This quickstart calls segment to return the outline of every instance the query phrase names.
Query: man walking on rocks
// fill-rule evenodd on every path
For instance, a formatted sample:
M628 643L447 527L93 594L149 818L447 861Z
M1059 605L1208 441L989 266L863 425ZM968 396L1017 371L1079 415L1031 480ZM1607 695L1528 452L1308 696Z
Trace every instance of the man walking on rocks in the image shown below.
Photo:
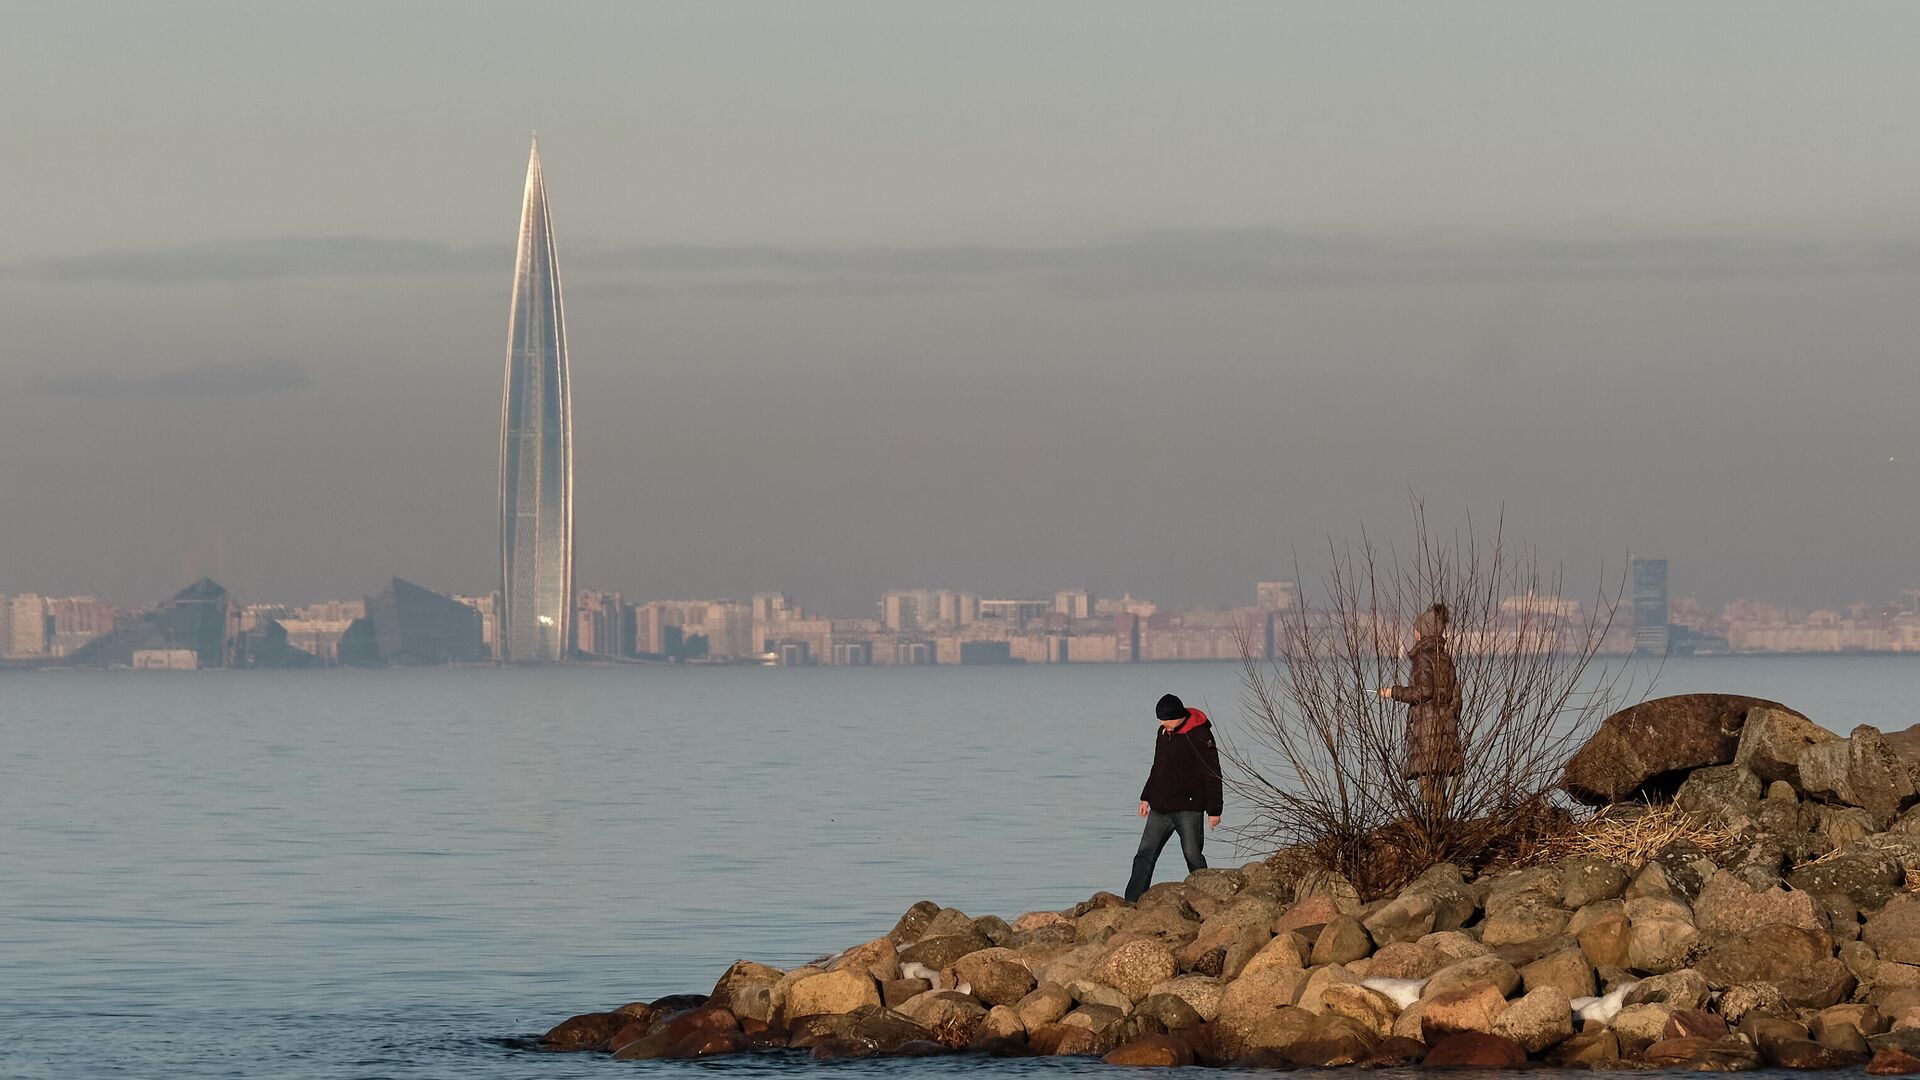
M1155 706L1159 725L1152 768L1142 791L1139 813L1146 821L1125 894L1127 901L1136 901L1149 887L1159 856L1172 835L1177 832L1189 871L1204 868L1202 817L1212 829L1219 826L1224 802L1218 754L1209 719L1204 712L1186 707L1176 695L1166 693Z

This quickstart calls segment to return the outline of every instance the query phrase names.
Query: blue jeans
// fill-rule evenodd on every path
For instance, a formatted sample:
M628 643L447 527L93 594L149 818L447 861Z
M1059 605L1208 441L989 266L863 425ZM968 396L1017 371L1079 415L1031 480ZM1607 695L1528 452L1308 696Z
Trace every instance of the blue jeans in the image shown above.
M1207 864L1202 853L1204 814L1199 811L1177 811L1165 814L1150 810L1133 863L1132 874L1126 889L1125 899L1135 902L1151 883L1153 872L1163 849L1172 835L1177 831L1189 871L1205 868Z

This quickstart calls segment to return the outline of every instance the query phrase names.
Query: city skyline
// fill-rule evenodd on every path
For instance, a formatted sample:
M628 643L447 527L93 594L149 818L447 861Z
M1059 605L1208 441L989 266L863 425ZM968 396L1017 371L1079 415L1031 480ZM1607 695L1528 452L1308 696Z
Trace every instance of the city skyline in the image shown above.
M502 407L500 462L501 657L510 662L558 662L567 658L574 647L573 517L573 408L562 288L537 135L530 148L516 257Z
M1339 538L1398 525L1410 487L1441 512L1503 508L1552 561L1582 573L1648 550L1686 561L1692 593L1819 606L1912 580L1919 457L1905 413L1920 325L1920 142L1904 137L1920 74L1901 51L1920 9L1631 4L1572 11L1494 0L1468 14L1404 11L1389 21L1335 2L1171 9L1133 2L987 7L942 17L831 1L794 10L583 3L529 35L522 7L482 0L459 7L463 48L447 49L445 20L357 8L383 28L284 6L235 19L229 6L185 0L165 9L27 3L0 44L0 78L23 168L8 177L23 216L0 263L0 578L54 593L149 598L205 574L248 596L347 596L387 574L487 591L500 576L495 361L511 251L500 214L515 194L501 152L537 126L564 181L569 346L593 358L591 392L573 400L582 505L573 577L645 595L713 595L776 583L848 611L891 584L941 578L1015 595L1066 581L1212 605Z

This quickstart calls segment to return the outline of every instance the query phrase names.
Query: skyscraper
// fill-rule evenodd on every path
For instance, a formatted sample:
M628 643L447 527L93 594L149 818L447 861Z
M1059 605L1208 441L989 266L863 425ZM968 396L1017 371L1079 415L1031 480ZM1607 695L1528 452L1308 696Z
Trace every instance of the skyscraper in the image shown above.
M572 525L573 511L572 424L569 371L560 280L536 138L528 166L514 280L502 416L500 520L502 578L501 657L513 663L555 662L567 657L573 645Z
M1637 559L1630 559L1630 576L1634 637L1634 651L1637 655L1666 656L1670 646L1668 586L1668 563L1666 559Z

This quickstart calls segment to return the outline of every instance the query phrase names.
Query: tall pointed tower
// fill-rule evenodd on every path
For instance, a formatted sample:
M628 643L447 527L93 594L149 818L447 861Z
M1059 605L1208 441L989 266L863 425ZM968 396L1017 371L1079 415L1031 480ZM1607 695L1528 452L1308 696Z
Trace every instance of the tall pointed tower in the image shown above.
M572 521L573 517L572 417L568 358L559 274L536 137L528 166L513 288L503 402L500 478L501 597L500 645L503 658L514 663L557 662L567 657L573 645Z

